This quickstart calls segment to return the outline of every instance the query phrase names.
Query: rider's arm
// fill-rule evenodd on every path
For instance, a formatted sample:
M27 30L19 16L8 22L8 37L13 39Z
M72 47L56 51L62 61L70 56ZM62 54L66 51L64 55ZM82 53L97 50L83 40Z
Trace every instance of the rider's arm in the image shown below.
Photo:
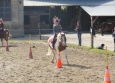
M62 30L62 27L59 23L59 25Z
M56 33L57 29L56 30L56 26L54 26L54 33Z
M4 25L3 22L1 28L4 28Z

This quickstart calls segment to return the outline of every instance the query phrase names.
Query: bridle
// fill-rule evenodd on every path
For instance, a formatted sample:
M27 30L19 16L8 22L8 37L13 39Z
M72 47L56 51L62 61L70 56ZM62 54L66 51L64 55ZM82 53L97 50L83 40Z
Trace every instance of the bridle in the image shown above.
M61 34L61 39L60 39L63 46L66 46L66 39L65 34Z

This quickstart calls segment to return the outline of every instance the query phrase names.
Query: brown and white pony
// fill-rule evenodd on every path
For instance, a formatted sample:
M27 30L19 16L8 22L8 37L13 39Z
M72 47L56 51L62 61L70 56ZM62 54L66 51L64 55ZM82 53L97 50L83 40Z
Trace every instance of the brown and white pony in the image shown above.
M56 55L58 56L58 52L59 52L63 51L67 62L67 64L69 64L68 61L66 49L67 45L66 47L66 38L65 33L59 33L57 36L57 38L54 45L54 50L52 45L53 37L52 35L48 40L48 51L47 55L51 55L53 52L54 57L53 57L52 63L54 63L54 58L57 60Z
M1 28L0 30L0 36L2 44L3 47L3 40L4 38L6 42L8 42L8 38L9 39L11 35L10 36L10 31L8 29L4 29L5 33L4 35Z
M100 31L102 35L103 35L106 30L106 32L110 31L112 34L113 30L114 32L115 22L109 22L111 23L106 22L102 22L104 23L101 23L100 28L101 30Z

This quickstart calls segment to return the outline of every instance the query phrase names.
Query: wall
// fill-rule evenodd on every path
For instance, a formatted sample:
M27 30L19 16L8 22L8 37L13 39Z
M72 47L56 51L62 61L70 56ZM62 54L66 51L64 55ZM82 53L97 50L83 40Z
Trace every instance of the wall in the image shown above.
M81 10L81 20L82 30L84 31L88 31L89 33L91 25L91 20L90 15L83 10Z
M27 34L38 34L39 33L38 26L40 24L41 24L40 28L45 29L49 29L49 6L24 6L24 33ZM45 32L50 32L48 30L45 30L41 31L42 33ZM45 25L42 24L43 22L44 24Z
M5 27L9 29L10 31L10 35L11 33L12 37L23 37L24 35L24 27L22 26L24 26L23 22L24 24L23 15L24 17L23 12L23 0L11 0L11 21L5 21L4 23ZM21 2L21 3L20 4L20 2Z
M76 24L78 13L77 14L78 8L78 6L51 6L50 9L50 25L52 29L53 25L53 21L52 20L55 15L59 17L60 19L61 17L61 22L60 23L62 26L62 30L66 31L64 30L68 31L66 30L70 31L74 31Z

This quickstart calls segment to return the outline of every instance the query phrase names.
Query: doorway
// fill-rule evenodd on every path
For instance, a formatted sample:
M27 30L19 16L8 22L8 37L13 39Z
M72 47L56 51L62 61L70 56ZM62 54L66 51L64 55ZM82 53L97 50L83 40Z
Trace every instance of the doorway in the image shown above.
M32 16L34 15L25 15L24 18L24 30L25 34L38 34L38 23L40 23L40 16L38 15Z

